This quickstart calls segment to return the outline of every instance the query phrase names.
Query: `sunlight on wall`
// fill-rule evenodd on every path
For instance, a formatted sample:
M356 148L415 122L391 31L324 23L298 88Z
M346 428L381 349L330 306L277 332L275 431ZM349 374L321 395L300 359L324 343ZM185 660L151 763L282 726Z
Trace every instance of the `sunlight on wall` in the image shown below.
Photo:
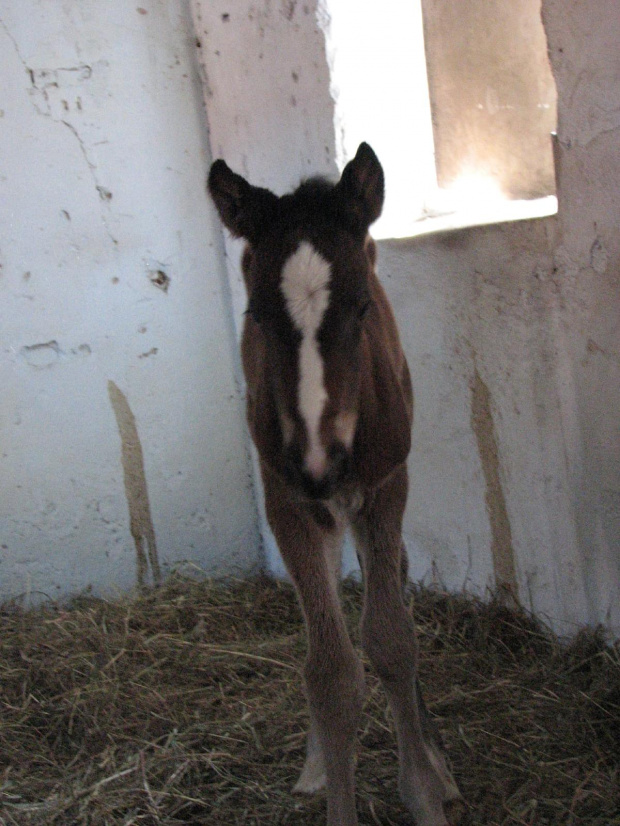
M509 198L502 190L498 182L483 172L468 171L459 177L448 187L435 189L427 198L425 214L413 227L409 227L408 235L416 235L468 226L542 217L555 214L557 210L557 196L549 196L528 200Z
M354 156L360 141L367 141L377 153L386 174L386 201L383 214L372 228L374 238L403 237L450 228L549 215L557 212L557 199L553 196L529 200L512 200L489 174L475 168L465 168L449 187L438 188L431 108L425 51L421 0L383 0L380 9L374 0L323 0L319 4L319 24L325 33L331 74L331 93L335 104L336 160L340 169Z
M448 187L440 191L439 195L445 199L450 209L466 209L469 205L478 206L482 203L497 203L506 200L506 196L497 181L487 175L478 173L474 169L465 172Z
M497 181L486 173L467 169L449 187L436 189L427 199L425 216L410 231L411 235L467 226L547 216L557 213L557 197L551 196L530 200L511 199L505 194Z
M331 91L336 105L336 129L337 161L340 169L354 156L360 141L367 141L379 156L386 175L386 202L383 215L373 227L373 236L380 238L411 234L412 225L424 214L426 194L436 189L436 179L432 128L423 38L421 6L419 0L384 0L380 5L372 0L324 0L320 6L319 21L325 31L331 68Z

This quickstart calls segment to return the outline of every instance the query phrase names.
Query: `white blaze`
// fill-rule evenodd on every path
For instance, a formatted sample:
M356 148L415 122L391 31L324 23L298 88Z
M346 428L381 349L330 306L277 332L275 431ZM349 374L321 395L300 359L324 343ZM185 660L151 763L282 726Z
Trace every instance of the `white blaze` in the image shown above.
M318 479L325 472L327 461L325 449L320 441L319 428L327 397L324 381L324 368L317 337L318 331L329 303L330 291L331 266L309 242L303 241L285 263L282 273L281 287L292 322L300 334L298 404L300 413L306 426L308 438L308 450L305 461L307 470Z

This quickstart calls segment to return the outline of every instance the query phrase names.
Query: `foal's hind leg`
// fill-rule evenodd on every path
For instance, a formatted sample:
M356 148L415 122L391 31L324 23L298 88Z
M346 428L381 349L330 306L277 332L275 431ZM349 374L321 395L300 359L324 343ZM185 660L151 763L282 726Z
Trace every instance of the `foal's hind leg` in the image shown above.
M399 786L402 798L415 818L417 826L447 826L447 813L451 803L460 799L460 794L443 757L435 730L421 699L416 678L417 644L413 622L402 600L402 551L401 524L407 490L406 468L402 467L393 475L364 507L354 526L359 547L365 561L365 601L362 619L362 640L369 657L381 679L389 700L396 727L400 761Z

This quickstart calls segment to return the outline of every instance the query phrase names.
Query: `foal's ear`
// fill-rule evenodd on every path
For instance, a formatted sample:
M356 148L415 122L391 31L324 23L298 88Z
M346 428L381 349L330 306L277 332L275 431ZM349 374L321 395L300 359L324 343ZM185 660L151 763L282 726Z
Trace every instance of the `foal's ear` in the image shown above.
M216 206L223 223L235 237L242 237L252 244L256 244L264 228L274 215L279 198L268 190L250 185L242 176L233 172L221 158L212 164L208 179L208 190Z
M383 169L375 153L367 143L361 143L354 158L347 165L343 171L340 181L337 185L338 190L353 199L358 210L365 229L379 217L383 208L385 186Z

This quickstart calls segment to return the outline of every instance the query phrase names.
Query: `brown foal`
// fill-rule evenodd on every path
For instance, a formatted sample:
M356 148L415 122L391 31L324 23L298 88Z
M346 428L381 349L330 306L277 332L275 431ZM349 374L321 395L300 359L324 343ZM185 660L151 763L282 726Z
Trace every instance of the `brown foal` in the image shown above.
M356 737L364 696L364 672L346 630L339 597L342 539L347 527L352 530L366 587L361 629L363 646L386 691L396 726L400 762L399 789L418 826L447 826L449 814L458 815L460 794L445 761L436 730L424 706L416 676L417 644L413 621L402 600L408 565L401 532L408 487L407 463L414 406L410 378L391 307L375 273L376 247L367 230L381 213L384 196L384 172L372 148L363 143L336 185L317 178L304 183L294 192L281 197L250 184L219 159L212 165L208 186L223 222L233 235L246 240L242 266L249 301L242 338L242 361L247 384L247 419L260 459L268 519L298 594L307 627L309 651L304 673L310 716L306 761L295 790L308 793L327 788L327 826L357 825L354 778Z

